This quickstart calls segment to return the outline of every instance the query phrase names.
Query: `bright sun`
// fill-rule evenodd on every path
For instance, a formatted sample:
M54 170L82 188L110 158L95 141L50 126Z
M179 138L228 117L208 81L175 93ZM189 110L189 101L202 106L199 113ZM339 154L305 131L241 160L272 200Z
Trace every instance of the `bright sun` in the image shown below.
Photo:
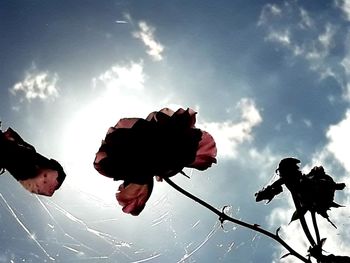
M94 87L104 91L89 102L81 106L80 111L74 113L70 120L64 128L63 133L63 140L61 149L67 175L66 183L75 189L94 196L108 203L115 202L115 194L120 182L114 182L110 179L100 175L93 167L93 161L101 143L109 127L114 126L120 118L131 117L136 117L145 118L151 111L158 110L159 104L159 100L152 98L145 92L144 85L144 77L139 64L133 65L127 68L113 67L93 82L102 83L102 87L96 86Z

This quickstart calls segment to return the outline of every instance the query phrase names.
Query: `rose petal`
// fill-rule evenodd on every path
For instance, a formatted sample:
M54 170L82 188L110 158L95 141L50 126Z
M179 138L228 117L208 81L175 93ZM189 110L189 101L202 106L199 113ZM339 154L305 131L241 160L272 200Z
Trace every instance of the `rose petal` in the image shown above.
M97 151L93 164L95 169L101 174L105 176L107 176L103 168L103 167L100 162L107 157L107 153L103 151L99 151L98 153Z
M133 125L139 120L141 119L139 118L122 118L124 119L120 119L116 125L113 127L118 128L132 128Z
M189 115L189 121L188 119L189 128L194 128L195 126L196 120L196 116L197 112L196 112L190 108L187 108L187 110L185 110L181 108L177 110L174 114L175 115L182 115L186 113L186 111Z
M147 116L145 120L150 121L154 118L155 118L155 116L157 113L157 111L153 111L155 112L152 112Z
M116 193L116 198L118 202L122 207L123 205L123 212L132 214L133 215L139 215L144 208L146 203L150 196L152 191L153 185L153 181L152 181L148 184L143 184L143 185L131 183L126 186L125 187L124 183L119 186L119 193Z
M198 148L196 155L195 161L188 166L188 167L195 168L199 170L205 170L210 167L211 167L212 164L217 162L216 160L217 150L215 142L212 136L208 133L204 131L202 131L202 137L199 143Z
M172 116L175 112L172 110L168 108L164 108L159 111L160 112L161 112L169 116Z
M174 111L168 108L164 108L159 111L156 111L152 112L147 116L146 120L148 121L152 121L152 120L156 122L161 121L158 118L158 116L160 112L170 117L174 114Z
M196 121L196 117L197 112L196 112L190 108L187 108L187 110L185 110L182 108L180 108L175 112L172 110L168 108L164 108L159 111L169 116L170 117L175 116L173 115L178 116L186 114L186 112L189 114L190 120L189 124L190 122L189 128L193 128ZM154 118L157 122L156 115L159 112L153 112L148 116L152 117L155 116Z
M36 177L31 178L23 180L19 180L20 184L26 189L30 192L33 193L48 196L52 196L57 189L58 189L59 185L58 180L57 182L58 172L54 170L46 168L41 170L40 171Z

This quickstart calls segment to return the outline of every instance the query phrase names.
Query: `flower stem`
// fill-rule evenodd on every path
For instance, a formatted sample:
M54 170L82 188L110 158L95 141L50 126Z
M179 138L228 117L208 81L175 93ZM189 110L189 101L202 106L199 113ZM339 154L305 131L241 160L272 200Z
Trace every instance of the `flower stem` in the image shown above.
M219 216L219 219L222 223L226 220L247 228L260 233L269 237L273 239L279 243L285 248L289 251L290 254L296 257L302 261L308 263L312 262L302 256L297 252L291 248L288 244L279 237L278 232L277 230L275 235L274 234L266 230L259 227L259 225L255 224L250 224L231 217L215 208L206 202L188 192L173 182L173 181L166 177L163 178L164 182L165 181L171 186L181 193L193 200L197 202L211 211Z
M314 225L315 233L316 235L317 245L320 245L321 241L320 235L317 223L316 214L313 210L311 213L313 225Z
M296 210L297 211L299 220L301 224L303 230L305 234L311 245L311 246L315 246L316 244L311 234L305 219L304 214L306 213L303 213L302 208L296 197L290 189L289 189L292 195L292 196Z

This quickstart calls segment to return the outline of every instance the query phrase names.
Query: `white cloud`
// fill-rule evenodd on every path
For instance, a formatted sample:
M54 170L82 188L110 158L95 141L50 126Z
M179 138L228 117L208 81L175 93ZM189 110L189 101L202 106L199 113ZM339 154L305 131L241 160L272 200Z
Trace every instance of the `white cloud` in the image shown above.
M311 28L314 24L313 20L310 16L309 14L305 9L301 8L300 9L300 15L301 19L299 23L299 26L303 29Z
M303 119L304 124L309 128L312 127L312 123L311 120L307 119Z
M324 50L329 50L334 44L333 38L334 38L335 31L334 27L330 24L327 24L325 28L325 32L320 35L319 35L318 39L320 44L323 46Z
M330 24L326 24L323 32L318 32L318 35L316 39L311 38L309 39L304 39L301 43L296 40L297 34L294 29L289 25L282 26L281 20L280 22L275 28L273 24L268 25L268 31L265 40L279 44L283 46L292 52L294 56L303 56L310 62L311 66L314 70L319 70L323 67L324 60L334 46L334 36L336 32L336 28ZM305 18L301 18L300 23L305 25Z
M350 0L336 0L335 2L337 7L339 7L344 13L348 21L349 20L350 22Z
M349 138L350 130L350 109L346 113L345 118L337 124L330 126L326 134L329 141L328 145L326 147L327 151L333 154L336 159L343 165L348 172L350 172L350 154L349 156L350 142Z
M317 40L313 41L310 42L309 46L305 48L305 52L304 52L306 57L310 62L314 62L314 68L316 65L316 69L320 67L320 65L315 64L315 62L324 63L321 61L326 58L330 51L334 46L334 41L333 39L336 31L334 27L330 24L326 24L324 32L321 32L318 37Z
M265 40L276 44L277 47L281 47L290 52L292 58L304 59L309 65L310 70L317 72L321 80L328 78L333 78L343 90L343 98L350 101L350 86L349 82L350 70L350 57L348 41L350 36L349 32L343 32L346 53L344 58L337 61L332 54L332 49L336 47L336 43L335 38L339 30L339 26L326 21L302 8L298 6L298 2L288 4L272 5L268 4L262 9L258 24L266 30L266 35ZM337 1L336 5L342 9L347 15L350 21L350 0L344 1Z
M147 52L155 61L161 61L163 58L162 54L164 50L164 49L163 45L155 40L154 34L155 28L149 26L146 22L142 21L138 23L139 29L139 31L138 31L133 34L135 38L137 38L141 39L148 49Z
M222 122L207 122L201 124L202 128L212 134L217 144L218 152L219 157L235 158L237 154L237 147L242 143L247 141L251 141L253 138L252 134L253 128L262 122L262 118L252 99L244 98L237 104L237 108L241 113L241 119L239 122L235 123L230 120Z
M344 81L343 71L339 70L338 66L331 54L332 49L336 47L335 37L338 32L339 27L314 15L301 7L299 7L299 3L296 1L288 4L272 5L268 4L262 9L258 24L260 26L266 30L266 35L265 40L276 44L277 47L281 47L290 52L292 59L297 58L305 59L309 66L310 70L318 72L321 80L328 77L334 78L344 90L344 96L350 97L349 89ZM339 64L348 69L348 61L346 60Z
M350 75L350 57L349 55L345 57L341 63L341 64L343 67L347 75Z
M346 94L344 94L345 98L347 98L350 102L350 85L349 81L350 75L350 53L349 44L347 47L347 53L344 58L341 62L341 66L342 66L345 72L346 77L345 79L346 83L344 84L346 92ZM349 37L348 38L349 40Z
M47 72L43 72L34 74L32 73L27 73L23 81L16 83L10 90L11 94L17 95L17 93L24 93L24 98L30 101L37 98L43 100L49 99L49 98L53 99L57 98L59 94L56 86L58 79L57 74L51 74Z
M264 39L274 42L276 42L285 46L290 47L291 43L290 36L290 34L288 30L284 30L282 33L282 31L278 32L279 31L273 31L269 32L268 36Z
M266 23L271 17L280 16L282 12L282 11L277 5L271 4L266 4L263 8L258 21L258 25L262 25Z
M144 88L145 76L143 72L143 67L142 62L138 63L132 62L129 66L124 67L119 65L114 65L108 69L108 70L101 74L97 77L93 78L93 86L96 87L97 85L102 83L105 88L110 89L122 89L124 88L136 90L141 90Z
M272 171L273 171L277 168L277 164L278 164L282 157L277 155L268 147L265 147L267 148L261 150L257 150L256 148L251 147L249 150L249 160L246 165L249 165L250 167L254 166L258 171L259 169L258 175L263 181L264 184L269 182L267 181L276 176ZM248 161L248 158L244 158L242 159L247 159Z

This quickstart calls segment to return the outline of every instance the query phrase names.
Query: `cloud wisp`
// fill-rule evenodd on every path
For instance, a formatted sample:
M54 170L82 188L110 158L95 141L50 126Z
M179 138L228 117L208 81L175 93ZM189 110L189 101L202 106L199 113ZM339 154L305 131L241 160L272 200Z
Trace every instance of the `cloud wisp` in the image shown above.
M265 40L275 44L277 48L282 48L289 53L289 58L294 59L304 59L311 70L316 72L320 75L320 80L330 77L335 79L342 88L344 92L344 97L349 97L348 75L344 74L344 70L348 64L346 58L349 55L345 55L345 59L338 55L334 55L341 49L343 44L347 43L347 32L344 33L340 23L334 23L334 21L323 19L321 15L317 13L312 13L312 10L305 9L296 2L294 3L286 3L278 5L273 5L269 4L265 5L261 12L257 25L261 27L266 33ZM336 6L346 12L346 1L345 4ZM344 42L339 42L338 39L342 39ZM332 10L337 12L337 9Z
M318 69L333 47L333 39L337 29L330 23L326 23L323 27L323 32L320 26L316 27L315 22L311 15L303 8L290 5L286 5L282 7L268 4L264 7L259 18L258 25L266 28L267 30L266 40L283 46L292 52L294 56L303 56L311 63L314 69ZM310 37L300 39L298 38L306 32L310 33ZM294 23L288 23L290 19Z
M155 39L154 33L156 28L149 26L146 22L142 21L138 23L139 30L133 33L134 37L141 40L148 49L147 54L151 56L151 58L155 61L159 61L163 60L163 56L162 54L164 50L164 46L159 42Z
M51 74L47 72L41 72L36 74L28 73L26 74L25 79L15 84L10 90L13 95L17 95L19 93L24 95L21 100L25 100L30 101L36 99L46 100L49 99L55 99L59 96L58 87L57 89L58 75L56 74Z
M241 112L241 120L238 122L229 121L219 122L207 122L202 124L205 130L209 131L215 139L218 146L218 155L222 157L231 158L235 158L237 155L237 149L239 145L245 142L253 140L252 132L254 127L258 125L262 122L262 118L259 111L256 107L255 103L252 99L248 98L242 98L235 107Z
M109 69L102 73L97 77L93 78L92 81L93 87L99 86L97 85L102 83L102 86L108 89L125 88L135 90L140 90L144 89L145 75L143 72L143 67L142 63L137 63L131 62L129 66L125 67L118 65L112 65Z
M348 0L336 0L335 2L336 6L340 8L342 10L348 21L350 21L350 1Z

